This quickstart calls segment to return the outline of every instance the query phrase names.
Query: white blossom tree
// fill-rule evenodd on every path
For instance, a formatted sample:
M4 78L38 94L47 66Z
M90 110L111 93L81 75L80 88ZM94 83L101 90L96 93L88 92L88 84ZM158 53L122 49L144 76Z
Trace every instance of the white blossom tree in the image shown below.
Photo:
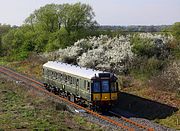
M118 73L126 70L133 59L133 58L137 55L132 52L133 43L131 43L131 38L135 37L133 36L135 35L120 36L116 36L118 37L111 38L106 35L102 35L98 37L91 37L86 39L82 39L74 43L74 45L65 49L60 49L57 51L46 54L44 55L47 57L51 60L56 60L80 65L80 66L92 68L109 71L114 71L112 72ZM152 40L151 43L152 41L155 45L158 41L159 43L156 45L163 45L173 38L171 37L173 36L166 36L157 34L145 33L141 33L140 32L139 37L143 39L147 38Z

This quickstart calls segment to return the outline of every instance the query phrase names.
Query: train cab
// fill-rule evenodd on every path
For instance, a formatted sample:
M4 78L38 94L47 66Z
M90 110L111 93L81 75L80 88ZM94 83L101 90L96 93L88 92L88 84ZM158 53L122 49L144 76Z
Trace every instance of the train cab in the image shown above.
M118 97L118 84L117 81L116 83L117 79L118 78L113 75L109 73L102 73L98 75L100 76L98 77L95 76L92 80L91 90L92 92L91 91L92 98L91 96L94 105L99 105L97 106L104 107L105 105L107 106L111 106L117 101Z

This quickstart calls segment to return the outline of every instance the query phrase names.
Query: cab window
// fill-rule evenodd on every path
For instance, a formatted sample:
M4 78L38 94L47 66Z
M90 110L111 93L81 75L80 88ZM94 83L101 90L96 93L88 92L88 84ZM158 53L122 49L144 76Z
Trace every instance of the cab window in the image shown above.
M93 83L93 87L91 88L93 88L93 92L100 92L100 82L96 81Z
M102 92L109 92L109 81L107 80L102 80Z

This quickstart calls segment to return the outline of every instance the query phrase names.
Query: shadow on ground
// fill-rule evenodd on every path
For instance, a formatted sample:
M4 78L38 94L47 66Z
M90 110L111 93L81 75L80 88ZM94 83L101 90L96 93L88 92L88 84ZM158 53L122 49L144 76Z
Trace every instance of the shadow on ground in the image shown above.
M178 111L178 108L169 106L169 105L164 104L154 101L146 99L141 97L126 93L122 92L119 95L119 100L117 105L115 106L118 107L114 109L117 110L115 111L122 110L121 113L123 116L130 117L136 117L145 118L151 120L158 119L162 119L172 115L174 112Z

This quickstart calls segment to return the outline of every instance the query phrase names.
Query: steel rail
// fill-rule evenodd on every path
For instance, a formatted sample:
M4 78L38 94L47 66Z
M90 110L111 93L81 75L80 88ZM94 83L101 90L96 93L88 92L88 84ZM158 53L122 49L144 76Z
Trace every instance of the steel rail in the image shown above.
M0 68L13 73L19 76L27 79L33 82L42 86L44 86L43 83L42 83L38 81L28 77L24 75L22 75L18 73L17 73L14 71L10 69L0 66Z
M154 131L154 129L143 125L138 123L131 120L116 113L112 111L110 111L108 112L120 118L125 121L134 125L140 128L144 129L148 131Z

